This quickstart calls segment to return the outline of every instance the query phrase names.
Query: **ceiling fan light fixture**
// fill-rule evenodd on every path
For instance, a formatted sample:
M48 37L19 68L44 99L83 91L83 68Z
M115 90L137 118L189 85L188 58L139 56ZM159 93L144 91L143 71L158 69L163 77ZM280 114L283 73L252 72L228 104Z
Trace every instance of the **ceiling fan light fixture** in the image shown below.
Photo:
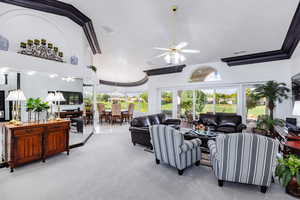
M180 61L183 62L186 60L186 57L182 55L180 55Z
M170 64L171 62L171 55L169 54L164 57L164 58L166 62L166 63Z

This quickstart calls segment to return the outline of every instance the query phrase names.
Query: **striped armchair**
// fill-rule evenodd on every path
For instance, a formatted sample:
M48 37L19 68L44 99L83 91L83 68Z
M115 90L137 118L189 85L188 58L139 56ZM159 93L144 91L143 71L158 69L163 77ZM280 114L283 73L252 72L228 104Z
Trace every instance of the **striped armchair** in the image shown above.
M190 141L184 140L183 134L179 131L169 126L163 125L155 125L150 127L151 142L153 146L157 164L160 164L160 160L161 161L170 165L178 169L178 174L182 176L184 169L194 164L199 165L201 158L201 148L200 150L201 140L199 139L188 140Z
M239 134L220 135L216 138L216 142L211 140L208 143L209 148L211 153L210 157L215 175L218 179L219 186L222 187L224 181L235 182L250 184L261 186L261 192L265 193L272 180L272 176L276 166L276 157L278 152L279 144L278 142L270 138L263 136L244 133L237 133Z

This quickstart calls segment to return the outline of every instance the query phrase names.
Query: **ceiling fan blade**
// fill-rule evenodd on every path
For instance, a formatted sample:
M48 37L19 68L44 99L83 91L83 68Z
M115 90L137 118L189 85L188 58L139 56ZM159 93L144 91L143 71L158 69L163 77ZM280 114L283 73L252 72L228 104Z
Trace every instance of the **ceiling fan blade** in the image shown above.
M153 49L157 50L166 51L170 51L170 49L168 48L164 48L154 47Z
M175 48L175 49L179 49L179 50L187 46L189 44L186 42L182 42L178 44Z
M198 50L186 49L181 50L182 53L200 53L200 51Z
M165 56L169 54L169 52L168 52L155 56L155 58L159 58Z

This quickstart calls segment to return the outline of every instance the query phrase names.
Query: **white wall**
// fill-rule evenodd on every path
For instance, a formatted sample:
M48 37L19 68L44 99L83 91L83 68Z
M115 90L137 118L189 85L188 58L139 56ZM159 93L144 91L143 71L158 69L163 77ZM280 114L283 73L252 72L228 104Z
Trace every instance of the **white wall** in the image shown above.
M4 67L8 67L15 72L21 72L21 88L24 92L27 98L32 97L36 98L40 96L43 100L47 95L47 92L55 90L72 91L82 92L82 88L83 81L70 82L62 81L61 78L67 76L79 78L86 78L91 76L90 71L85 67L92 64L92 58L88 43L81 26L67 18L60 16L7 4L0 2L0 34L9 40L9 51L0 51L0 68ZM64 59L65 63L61 63L19 54L18 54L20 42L25 42L29 39L45 39L59 48L64 54ZM78 56L78 65L70 65L70 56ZM38 73L33 76L29 76L25 73L32 70ZM49 74L59 74L59 77L53 79L49 78ZM9 89L16 89L16 84L14 85L9 85ZM28 118L23 109L22 118ZM81 105L71 106L75 109Z
M160 90L163 89L173 88L174 90L188 88L215 87L234 86L241 89L244 85L272 80L275 80L279 82L285 82L290 88L291 84L291 68L293 64L293 60L282 60L284 61L279 61L255 64L248 65L244 65L232 67L227 66L226 63L220 62L208 63L190 66L188 66L184 69L182 73L171 74L158 76L154 76L150 77L149 84L149 103L150 113L156 113L160 111L160 104L159 100L160 96ZM213 67L218 70L220 74L222 79L221 81L198 83L189 83L189 79L194 70L202 66L209 66ZM291 115L292 106L290 101L285 101L277 107L275 115L280 118L284 118ZM239 114L244 113L243 108L238 109ZM243 95L239 94L240 98L240 104L245 100L241 98Z
M8 39L10 43L9 51L13 52L17 52L19 50L20 42L25 42L29 39L45 39L59 48L59 50L64 52L64 58L68 64L70 62L70 57L74 55L75 56L79 57L79 66L85 65L87 61L86 51L87 43L82 28L78 25L69 19L65 17L60 16L25 8L20 7L3 3L0 3L0 34Z
M86 66L92 63L91 53L89 50L89 46L81 26L67 18L60 16L25 8L20 7L3 3L0 3L0 34L9 40L9 48L8 52L0 51L0 67L10 67L21 71L26 70L33 70L42 72L57 73L59 74L73 76L82 78L86 73ZM61 63L33 57L16 54L20 49L20 42L25 42L29 39L45 39L59 48L64 54L64 61L67 63ZM78 56L78 65L70 65L70 56Z

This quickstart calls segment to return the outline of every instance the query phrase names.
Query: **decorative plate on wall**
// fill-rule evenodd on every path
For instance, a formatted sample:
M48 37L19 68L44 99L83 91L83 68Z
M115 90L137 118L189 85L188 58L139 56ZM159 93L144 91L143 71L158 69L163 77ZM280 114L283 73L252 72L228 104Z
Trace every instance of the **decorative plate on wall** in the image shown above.
M71 56L70 61L71 64L74 65L78 65L78 57L74 56Z
M7 39L4 37L0 35L0 50L7 51L8 51L9 45L9 43L8 39Z

